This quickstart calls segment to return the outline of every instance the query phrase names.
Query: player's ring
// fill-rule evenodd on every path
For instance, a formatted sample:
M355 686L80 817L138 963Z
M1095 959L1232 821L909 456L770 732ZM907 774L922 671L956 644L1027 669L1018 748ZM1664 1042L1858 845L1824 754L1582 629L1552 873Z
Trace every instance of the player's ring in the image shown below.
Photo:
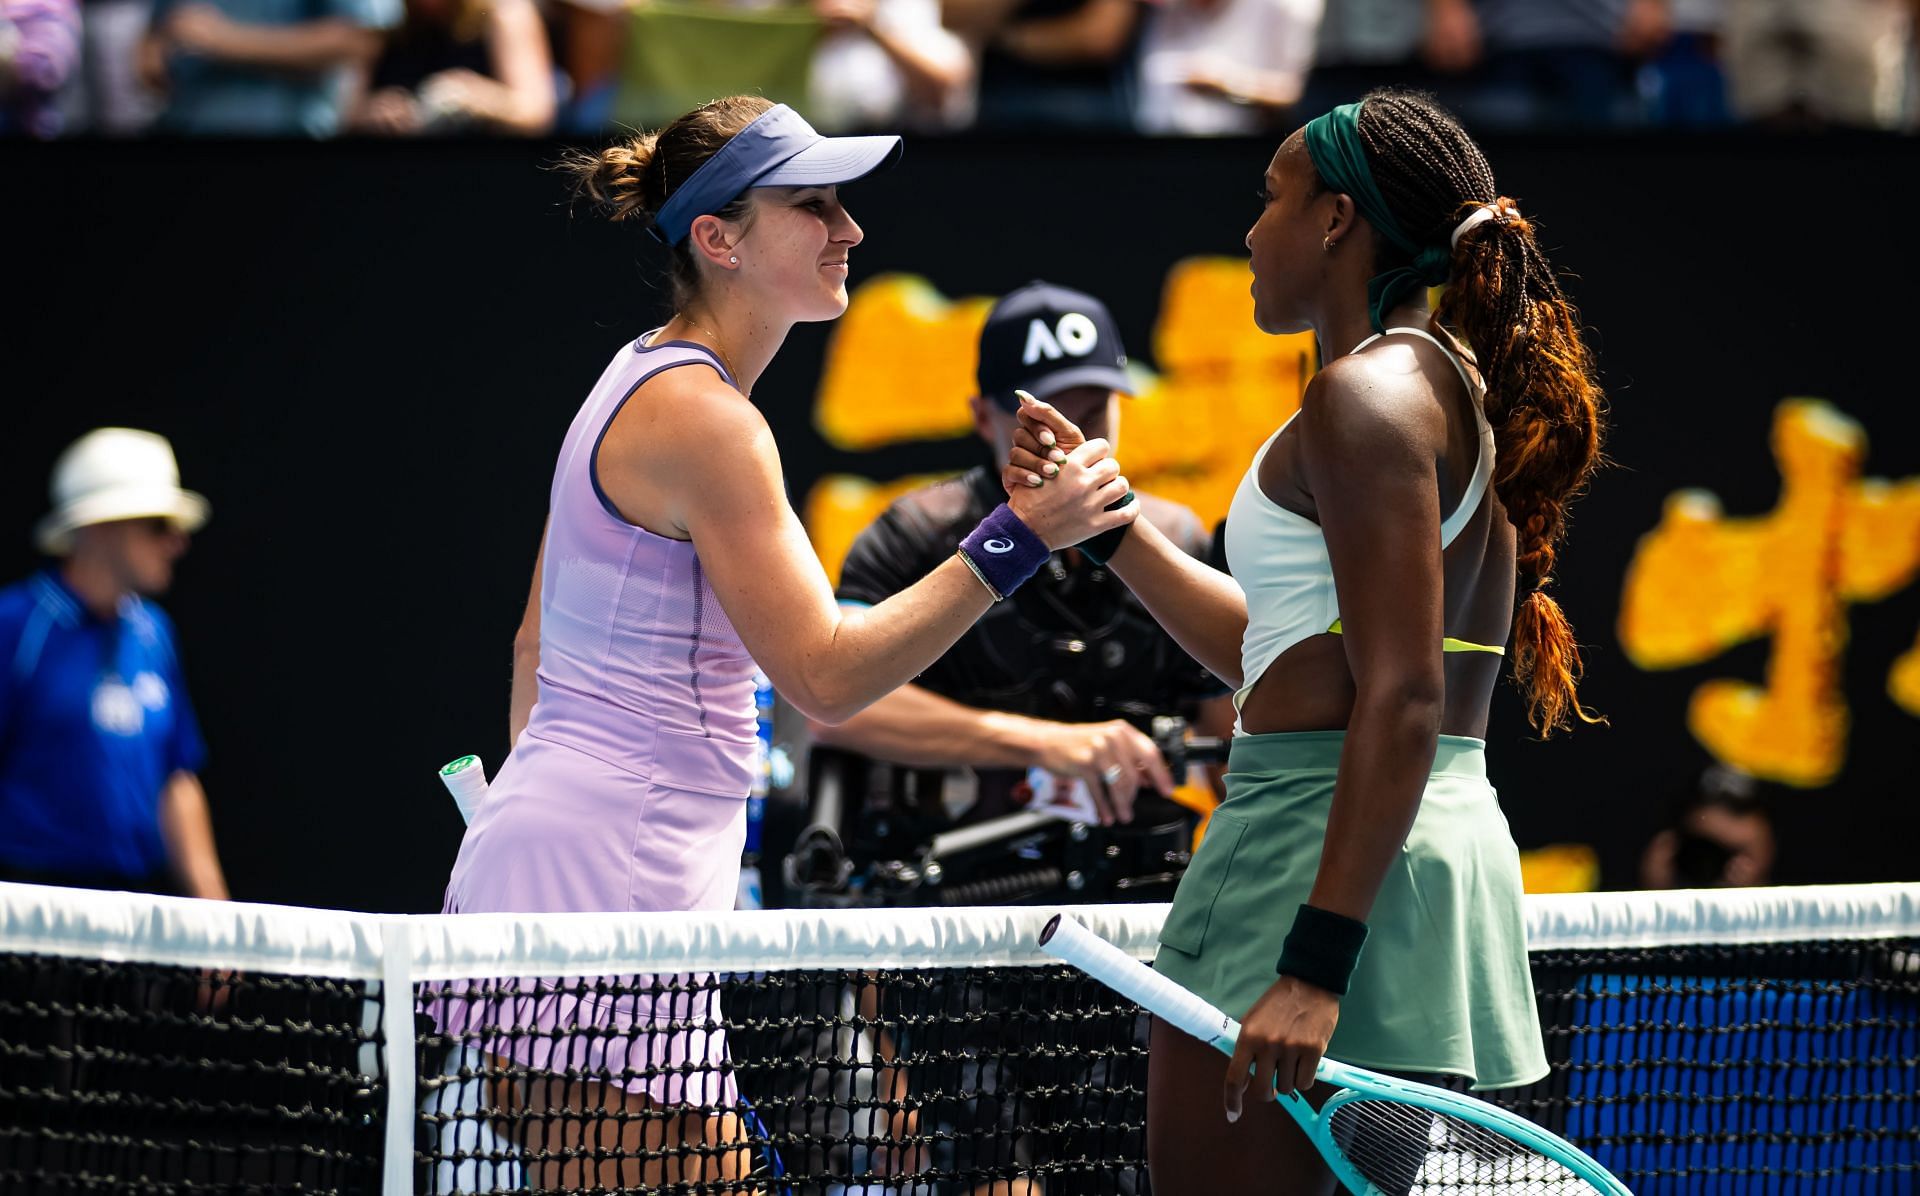
M1101 774L1105 783L1111 785L1118 781L1126 770L1117 762L1106 767Z

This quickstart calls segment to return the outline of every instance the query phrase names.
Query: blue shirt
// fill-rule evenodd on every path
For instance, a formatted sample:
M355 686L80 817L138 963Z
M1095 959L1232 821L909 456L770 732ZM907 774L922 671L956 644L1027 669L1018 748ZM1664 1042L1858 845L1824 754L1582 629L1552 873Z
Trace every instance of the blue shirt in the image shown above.
M180 671L170 622L159 608L130 595L122 601L116 620L102 620L88 610L56 574L48 571L0 591L0 865L44 873L147 878L169 864L158 819L160 795L174 772L201 768L205 752Z
M169 60L168 103L158 125L164 132L193 135L272 137L328 137L339 131L349 73L343 68L313 73L290 72L220 62L201 56L176 52ZM210 0L228 19L248 25L284 27L335 18L363 28L380 30L395 27L403 16L400 0ZM169 10L185 0L155 0L152 21L157 28Z

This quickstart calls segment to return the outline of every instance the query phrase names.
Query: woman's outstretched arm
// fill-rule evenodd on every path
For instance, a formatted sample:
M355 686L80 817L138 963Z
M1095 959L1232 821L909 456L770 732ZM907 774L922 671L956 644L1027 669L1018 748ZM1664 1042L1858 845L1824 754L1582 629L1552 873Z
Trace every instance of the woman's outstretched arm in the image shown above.
M746 646L785 698L816 722L838 723L919 674L950 648L994 600L979 576L956 555L910 588L868 609L840 606L787 495L774 438L762 414L717 382L702 380L708 396L690 395L686 410L653 426L658 439L647 456L655 491L669 495L675 523L690 535L715 594ZM1009 499L1022 521L1051 548L1068 544L1134 519L1134 510L1104 511L1127 490L1104 440L1081 445L1056 479ZM999 552L998 538L986 541L985 552Z

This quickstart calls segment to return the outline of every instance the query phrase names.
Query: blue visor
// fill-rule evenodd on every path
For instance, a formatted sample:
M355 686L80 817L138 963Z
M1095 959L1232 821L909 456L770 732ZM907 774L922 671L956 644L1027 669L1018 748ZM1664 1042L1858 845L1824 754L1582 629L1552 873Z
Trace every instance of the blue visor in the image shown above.
M901 137L892 135L826 138L818 133L794 110L779 103L743 128L677 189L662 208L648 232L667 245L677 245L687 237L694 219L717 212L752 186L827 186L856 180L893 163L902 153Z

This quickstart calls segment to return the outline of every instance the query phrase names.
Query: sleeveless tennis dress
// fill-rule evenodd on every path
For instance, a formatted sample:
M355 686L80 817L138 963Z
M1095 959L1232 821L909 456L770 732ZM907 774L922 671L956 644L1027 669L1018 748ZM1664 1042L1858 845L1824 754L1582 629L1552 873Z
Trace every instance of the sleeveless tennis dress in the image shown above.
M1484 1089L1533 1082L1548 1072L1528 963L1518 853L1485 771L1484 741L1443 734L1409 838L1387 874L1369 919L1369 931L1327 1053L1337 1061L1384 1071L1460 1075ZM1345 732L1237 734L1231 747L1224 800L1180 885L1162 930L1155 968L1235 1016L1242 1016L1275 980L1275 965L1298 906L1307 901L1318 871ZM1258 486L1259 467L1278 432L1259 450L1230 507L1226 535L1228 562L1247 593L1249 620L1243 643L1243 688L1234 696L1237 708L1272 661L1300 639L1341 630L1330 563L1319 524L1275 504ZM1451 544L1484 501L1493 466L1493 437L1483 411L1484 393L1447 344L1416 328L1394 328L1384 334L1421 336L1447 351L1470 389L1481 436L1480 459L1460 506L1442 523L1442 545ZM1502 652L1502 648L1447 638L1444 650Z
M599 484L593 462L608 425L641 385L666 370L691 366L728 373L708 350L688 342L648 343L645 337L618 353L576 416L564 441L552 485L542 578L538 695L528 724L466 831L445 896L447 913L727 910L735 901L754 758L753 663L706 580L694 546L632 525L619 516ZM493 995L456 998L453 985L427 1007L448 1033L470 1033L490 1052L542 1071L611 1071L622 1087L666 1103L732 1104L733 1078L703 1066L726 1058L715 996L700 984L670 995L591 995L576 981L495 982Z

